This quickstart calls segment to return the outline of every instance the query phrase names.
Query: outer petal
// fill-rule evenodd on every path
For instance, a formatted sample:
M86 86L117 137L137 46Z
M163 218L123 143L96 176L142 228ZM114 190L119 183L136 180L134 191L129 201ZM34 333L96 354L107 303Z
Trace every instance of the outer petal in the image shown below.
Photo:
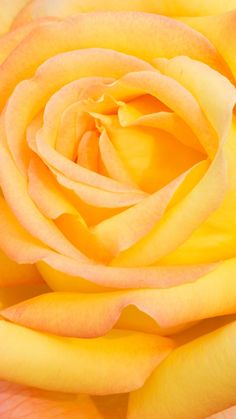
M36 284L42 282L42 280L35 266L31 265L19 265L15 262L11 260L0 250L0 265L1 269L0 280L0 287L6 287L15 285L20 284ZM1 242L0 245L1 248Z
M215 49L206 38L186 25L171 19L155 15L135 12L126 12L108 13L95 13L80 15L59 23L54 23L35 29L12 53L0 69L1 81L0 87L2 91L1 100L2 107L9 95L19 81L32 76L37 67L48 58L65 51L70 51L74 49L97 47L111 49L131 55L137 56L149 61L154 58L162 56L169 58L179 55L186 55L205 62L214 67L222 68L222 63ZM115 35L122 32L122 36Z
M126 331L114 331L104 337L95 339L81 339L57 337L53 335L44 334L0 320L0 333L2 344L0 350L0 376L4 379L48 390L76 393L91 394L113 394L127 392L139 388L157 365L165 358L172 348L172 342L168 339L152 335ZM15 347L17 341L17 352Z
M93 264L91 260L89 264L79 263L72 259L64 257L52 251L27 233L17 221L7 206L4 200L0 199L0 246L9 257L18 263L35 263L39 261L43 261L47 263L40 263L40 270L46 281L52 289L63 291L70 291L93 292L102 291L101 286L108 288L114 287L125 288L139 287L143 288L144 283L146 287L160 286L158 287L168 287L174 284L186 282L194 280L204 273L208 272L214 268L214 265L191 266L177 267L158 267L139 269L122 269L113 268L99 264Z
M42 16L55 16L62 17L71 15L80 12L103 11L109 10L114 11L123 11L127 10L138 11L176 16L192 16L217 14L229 10L234 9L236 6L235 0L230 0L226 2L222 0L209 0L206 2L203 0L193 0L191 3L186 0L177 0L174 2L171 0L128 0L124 1L116 0L110 0L108 4L106 0L88 0L85 2L82 0L33 0L20 14L16 20L15 24L19 25Z
M223 263L211 272L194 282L162 290L158 289L108 292L104 293L90 294L68 293L54 293L43 295L4 310L1 314L8 319L29 327L48 332L68 336L80 336L90 337L103 335L114 326L124 308L132 304L154 319L160 327L171 327L222 315L236 313L236 293L234 282L236 267L236 260L232 259Z
M8 31L13 21L13 20L19 12L29 1L30 0L17 0L11 1L5 0L1 0L0 3L0 11L1 9L0 18L0 34L2 34Z
M197 18L180 18L183 20L190 26L197 30L206 36L212 43L217 49L233 74L234 78L236 78L236 56L235 52L236 48L236 31L235 27L236 17L236 11L232 9L232 11L222 15L216 16L205 17Z
M235 350L236 340L236 321L226 326L191 342L175 350L156 370L141 390L134 392L131 396L128 417L130 419L153 419L157 418L166 419L190 419L188 418L200 419L218 411L225 409L235 404L236 400L236 380L235 376L236 364L236 354Z
M236 406L234 406L222 411L217 413L206 418L207 419L234 419L236 416Z
M18 385L5 381L0 381L0 415L2 419L7 419L11 418L18 419L22 418L26 419L50 419L54 418L61 419L103 419L103 417L96 408L90 397L85 395L81 396L79 395L63 394L44 391Z

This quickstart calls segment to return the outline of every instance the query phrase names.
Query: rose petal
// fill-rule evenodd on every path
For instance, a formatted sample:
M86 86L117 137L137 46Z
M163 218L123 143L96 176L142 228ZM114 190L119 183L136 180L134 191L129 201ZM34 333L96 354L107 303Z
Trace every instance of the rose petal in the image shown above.
M0 3L0 8L1 12L0 19L0 34L2 34L8 31L14 19L23 7L27 4L29 0L14 0L14 2L10 2L6 0L1 0Z
M236 406L234 406L227 409L210 416L209 416L205 419L234 419L236 415Z
M185 21L187 24L206 36L212 43L217 49L226 63L226 64L232 73L230 74L229 70L226 69L226 74L233 75L236 79L236 62L235 55L236 35L235 24L236 14L235 9L227 13L216 16L208 16L196 18L195 17L187 18L181 18L181 20Z
M110 0L109 4L104 0L87 0L85 4L82 0L35 0L25 7L20 15L16 17L15 25L23 24L31 19L36 19L42 16L54 16L63 17L75 14L81 12L88 12L109 10L114 11L120 11L129 10L161 14L173 16L196 16L218 14L228 10L234 9L236 6L235 0L231 0L226 3L222 0L218 0L217 3L213 0L206 2L203 0L195 0L190 3L186 0L176 0L173 4L173 0L166 0L163 2L156 2L152 0L128 0L124 3L117 0Z
M130 247L148 232L163 215L168 205L176 190L182 182L186 174L181 175L163 188L144 199L139 203L126 210L122 211L121 213L107 219L95 226L92 230L98 239L115 254Z
M94 339L81 339L58 337L33 331L1 320L0 325L0 332L2 343L0 350L0 373L2 378L11 381L48 390L76 393L103 394L111 394L125 392L140 387L155 367L165 358L172 348L172 344L170 340L162 337L134 332L114 331L105 337ZM17 340L17 352L14 348Z
M6 318L26 326L53 333L69 336L93 337L102 335L112 328L126 306L132 305L147 314L162 327L172 327L212 317L229 314L236 312L236 296L234 284L234 275L236 268L236 260L232 259L219 265L216 269L200 278L195 282L166 289L158 289L108 292L96 294L51 293L9 308L1 313Z
M5 381L0 381L0 414L2 419L8 419L11 417L17 418L40 419L44 418L49 419L55 418L62 419L70 418L71 419L95 419L102 419L103 417L96 408L90 397L85 395L76 395L55 393L22 386Z
M221 141L227 138L228 135L232 117L232 108L236 101L236 91L234 86L223 76L206 65L200 62L192 60L187 57L177 57L171 60L161 59L154 60L158 70L174 79L178 81L191 92L200 104L201 108L216 131Z
M172 419L174 414L175 419L202 418L233 405L236 400L236 383L235 379L236 359L235 349L236 339L236 321L228 325L213 332L197 339L175 350L156 370L146 383L143 388L135 392L131 395L128 418L137 419L141 417L144 419L153 419L157 417L164 419Z
M42 276L52 289L56 291L73 291L82 292L99 291L98 285L108 288L116 288L120 289L125 288L166 288L183 283L194 281L202 275L212 270L217 266L216 264L172 266L167 267L163 266L140 268L121 268L106 266L98 264L96 265L80 263L72 259L57 255L56 253L49 252L41 259L47 263L39 262L37 266Z
M5 287L9 287L20 284L41 284L42 280L35 266L31 265L23 264L25 265L20 265L13 261L8 258L4 252L0 251L0 263L1 269L0 284L0 288ZM0 247L1 249L1 242Z
M2 92L1 101L1 106L3 106L10 93L19 81L32 76L37 67L48 58L65 51L70 51L74 49L95 47L108 48L128 54L141 57L147 61L160 56L169 58L179 55L186 55L205 62L214 67L222 67L216 50L205 37L181 23L165 17L149 14L134 12L126 12L114 13L108 12L106 13L82 14L71 19L37 28L14 50L0 70L0 87ZM110 36L117 33L122 33L123 37ZM150 45L149 39L154 40ZM140 28L143 29L140 35Z

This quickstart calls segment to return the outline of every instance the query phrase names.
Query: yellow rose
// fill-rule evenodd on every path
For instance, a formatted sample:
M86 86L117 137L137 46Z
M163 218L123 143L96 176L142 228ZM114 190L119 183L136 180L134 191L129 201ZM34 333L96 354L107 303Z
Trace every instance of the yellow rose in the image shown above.
M236 101L236 1L138 0L13 0L0 0L0 186L0 260L1 266L0 287L0 417L4 419L16 418L147 419L194 419L236 417L236 134L234 108Z

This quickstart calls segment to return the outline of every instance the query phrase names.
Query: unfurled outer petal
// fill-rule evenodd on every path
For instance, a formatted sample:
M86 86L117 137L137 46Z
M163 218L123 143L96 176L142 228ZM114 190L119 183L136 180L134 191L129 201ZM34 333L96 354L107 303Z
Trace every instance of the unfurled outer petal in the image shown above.
M221 264L211 272L194 282L167 289L149 289L120 291L90 294L68 293L49 293L21 303L2 311L1 315L11 321L36 329L65 336L92 337L103 335L112 328L125 308L132 305L150 316L160 327L173 327L211 317L236 313L236 292L234 284L234 280L236 269L236 260L232 259Z
M11 1L5 0L1 0L0 3L0 11L1 9L0 18L0 35L1 35L9 30L14 19L21 10L29 1L30 0L17 0Z
M0 320L0 333L1 341L5 343L0 347L0 375L3 379L43 389L64 392L102 395L128 392L141 386L156 366L165 358L172 348L172 342L168 339L152 335L129 331L113 331L103 337L95 339L82 339L59 337L54 335L44 334ZM15 346L17 341L17 351Z
M43 419L50 419L54 418L61 419L104 419L89 396L85 395L75 395L50 392L22 386L5 381L0 381L0 415L2 419L16 418Z
M86 2L82 0L34 0L27 5L17 17L15 21L15 26L21 25L33 19L36 19L43 16L53 16L64 17L81 12L85 12L104 11L108 10L113 11L137 11L161 14L172 16L201 16L218 14L235 8L236 4L235 0L228 0L227 2L223 0L209 0L206 2L203 0L194 0L190 2L187 0L177 0L173 2L172 0L116 0L110 0L109 3L105 0L87 0Z
M235 404L236 400L236 379L235 375L236 365L236 354L235 350L236 340L236 321L226 326L199 338L173 351L171 355L161 364L149 379L141 390L134 392L131 396L128 417L130 419L154 419L158 418L165 419L190 419L188 418L201 419L207 416L225 409Z

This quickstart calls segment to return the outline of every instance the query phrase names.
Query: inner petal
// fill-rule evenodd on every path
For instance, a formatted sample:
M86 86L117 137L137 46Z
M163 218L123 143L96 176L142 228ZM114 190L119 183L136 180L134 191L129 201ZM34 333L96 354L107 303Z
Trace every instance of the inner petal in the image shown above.
M202 159L203 155L199 152L188 147L174 138L171 134L167 133L162 130L149 127L135 126L125 127L121 127L118 120L118 116L111 115L104 118L101 116L102 123L106 130L113 145L135 183L144 191L151 193L159 189L168 183L173 179Z

